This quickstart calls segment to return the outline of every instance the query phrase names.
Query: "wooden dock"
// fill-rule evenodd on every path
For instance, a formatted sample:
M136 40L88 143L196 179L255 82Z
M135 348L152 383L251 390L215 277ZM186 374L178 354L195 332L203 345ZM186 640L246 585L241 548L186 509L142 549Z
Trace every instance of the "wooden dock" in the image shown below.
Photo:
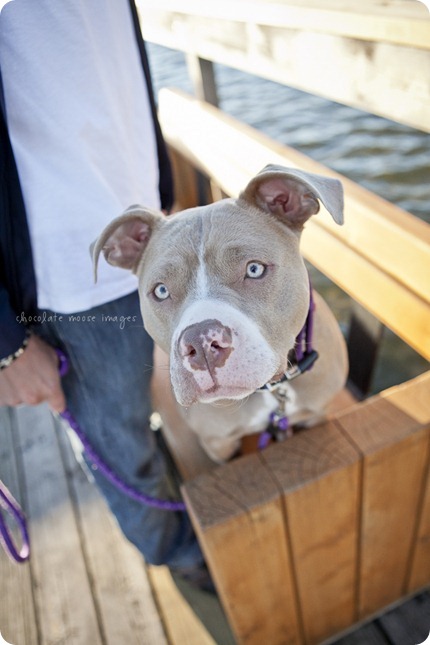
M95 487L91 484L73 456L64 428L52 418L45 407L13 409L0 408L0 474L27 512L33 552L29 563L21 565L12 563L0 549L0 632L6 642L16 645L235 645L216 598L204 593L194 592L185 584L177 582L187 601L181 594L166 567L147 567L137 550L125 540ZM424 641L430 630L430 593L424 592L337 641L335 645L415 645Z
M233 644L217 600L205 593L195 594L183 583L181 588L195 609L204 619L208 627L204 626L179 591L166 567L147 567L138 552L123 536L95 486L90 483L74 457L63 426L43 407L14 409L0 408L0 473L2 479L25 510L29 524L31 543L30 562L19 565L10 561L0 548L0 634L13 645L212 645L216 642L208 630L217 630L223 643Z

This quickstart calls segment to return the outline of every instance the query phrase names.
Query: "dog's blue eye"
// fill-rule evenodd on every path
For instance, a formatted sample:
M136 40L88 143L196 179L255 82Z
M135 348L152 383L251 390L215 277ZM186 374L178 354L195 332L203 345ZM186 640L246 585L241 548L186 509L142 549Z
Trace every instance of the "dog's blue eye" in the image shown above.
M153 291L154 296L159 300L163 300L167 299L170 295L170 294L167 288L164 284L160 283L158 284L157 284Z
M265 273L266 267L267 266L262 263L257 261L252 261L247 264L246 271L246 276L250 278L260 278Z

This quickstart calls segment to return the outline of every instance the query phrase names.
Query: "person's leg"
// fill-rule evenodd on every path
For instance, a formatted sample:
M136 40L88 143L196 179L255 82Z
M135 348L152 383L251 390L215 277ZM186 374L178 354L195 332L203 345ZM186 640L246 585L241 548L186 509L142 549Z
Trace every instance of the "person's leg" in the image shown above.
M147 494L162 499L169 498L170 489L165 463L154 436L148 425L148 419L151 411L149 390L151 374L153 343L143 328L137 293L77 315L63 315L61 320L40 325L36 331L49 342L58 346L67 354L71 368L62 381L69 408L99 455L126 483ZM148 563L165 564L176 569L200 566L204 561L186 513L153 509L131 499L111 484L98 471L92 471L126 537L139 548Z

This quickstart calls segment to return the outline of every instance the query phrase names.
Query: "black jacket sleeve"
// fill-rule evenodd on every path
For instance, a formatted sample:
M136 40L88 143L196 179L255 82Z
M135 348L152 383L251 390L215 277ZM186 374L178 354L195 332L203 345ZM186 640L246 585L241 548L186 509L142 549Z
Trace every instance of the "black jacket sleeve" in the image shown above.
M36 314L36 289L30 241L25 209L16 166L6 125L5 111L0 75L0 359L13 353L22 345L26 330L20 319L21 311L27 316Z

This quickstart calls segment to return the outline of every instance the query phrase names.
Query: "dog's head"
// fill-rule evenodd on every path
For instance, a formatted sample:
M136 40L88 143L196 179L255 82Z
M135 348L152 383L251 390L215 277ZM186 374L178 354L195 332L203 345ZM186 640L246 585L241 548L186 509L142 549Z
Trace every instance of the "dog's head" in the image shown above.
M142 315L146 329L160 347L170 355L171 380L178 403L188 406L196 402L212 402L223 399L242 399L286 370L289 351L306 318L309 304L309 287L307 273L299 252L300 233L306 220L318 211L320 200L337 223L342 224L343 196L341 184L337 180L276 166L268 166L253 178L237 199L226 199L207 206L190 209L169 218L139 206L131 207L105 229L94 245L93 254L95 268L101 251L109 263L132 271L138 276Z

